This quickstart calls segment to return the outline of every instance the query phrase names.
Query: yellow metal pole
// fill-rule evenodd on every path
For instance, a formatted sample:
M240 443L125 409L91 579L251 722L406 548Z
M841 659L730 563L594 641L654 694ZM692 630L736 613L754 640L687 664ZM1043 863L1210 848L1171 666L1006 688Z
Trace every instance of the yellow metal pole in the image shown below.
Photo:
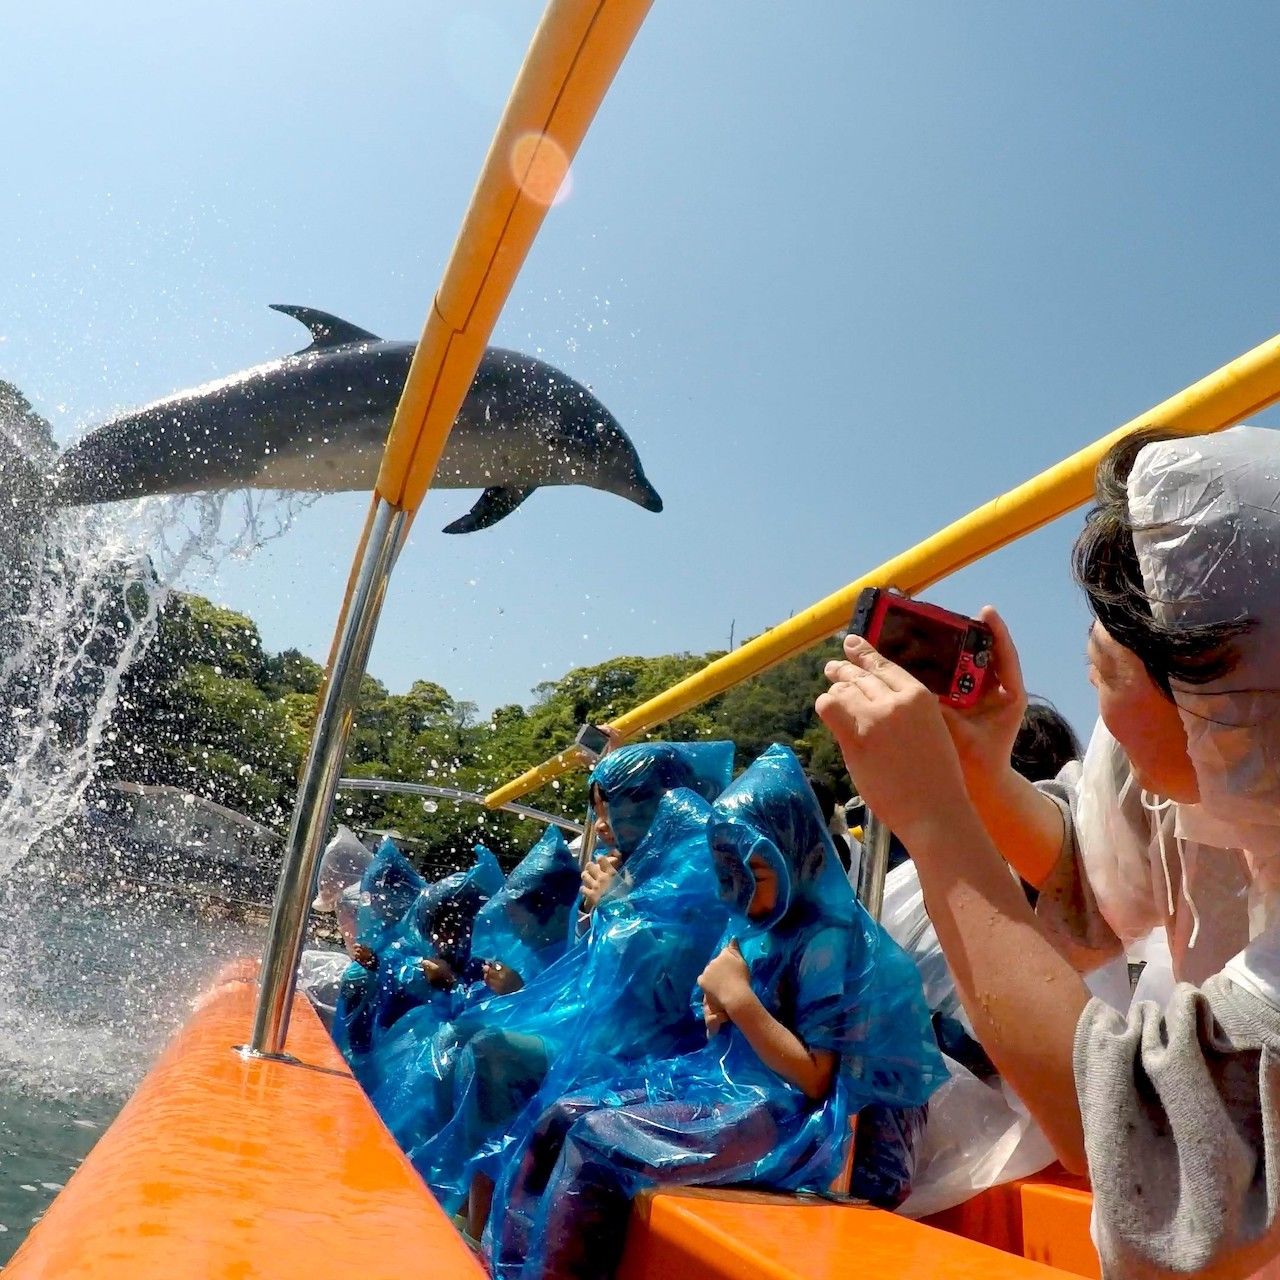
M1280 398L1280 339L1278 335L1016 488L974 510L922 542L864 574L836 592L617 718L611 725L626 739L634 738L846 628L859 592L868 586L891 587L914 594L1089 500L1097 462L1122 436L1155 425L1189 435L1215 432L1238 422ZM485 800L491 808L528 794L580 764L578 752L569 748L492 792Z

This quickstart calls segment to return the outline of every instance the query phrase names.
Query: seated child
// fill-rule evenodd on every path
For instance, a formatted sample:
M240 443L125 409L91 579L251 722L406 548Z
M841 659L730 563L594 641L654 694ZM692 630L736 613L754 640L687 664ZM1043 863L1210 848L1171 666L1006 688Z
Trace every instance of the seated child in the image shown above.
M503 887L504 877L493 853L477 844L473 866L425 887L398 925L394 939L385 947L379 965L372 1023L371 1048L375 1054L387 1034L406 1013L422 1005L431 1005L442 1022L454 1014L459 998L457 987L466 988L482 978L480 965L471 958L472 927L478 913Z
M582 937L588 932L591 912L621 874L622 885L630 883L625 866L632 852L640 846L651 824L658 802L668 791L687 786L710 801L726 786L733 771L734 746L726 741L702 743L635 744L624 748L615 747L594 766L587 791L594 819L597 847L602 850L583 868L580 910L577 917L575 936Z
M435 1046L449 1037L436 1037L463 1010L492 996L496 982L513 991L533 980L564 952L571 911L578 895L580 873L576 857L570 852L559 830L551 826L511 873L502 888L479 910L472 927L469 968L482 977L455 995L455 1006L445 1018L436 1002L425 1003L403 1014L377 1047L376 1085L370 1092L376 1109L397 1138L403 1138L407 1118L421 1114L416 1103L434 1088Z
M486 1238L495 1277L610 1277L619 1262L630 1198L647 1185L748 1183L775 1189L826 1189L842 1169L853 1114L869 1103L919 1106L945 1077L918 978L910 961L854 900L816 802L793 752L774 745L714 804L706 836L731 919L721 947L697 981L708 1042L694 1053L644 1063L638 1069L550 1103L506 1165Z
M472 953L482 964L484 984L495 994L510 994L529 982L560 957L566 947L570 911L577 894L581 875L576 857L571 853L560 830L552 825L510 874L502 890L489 901L476 917L472 938Z
M687 996L670 976L701 969L721 920L714 895L698 891L699 909L678 927L654 932L675 887L691 877L683 850L700 843L708 809L698 793L716 795L728 780L734 750L731 743L646 743L621 748L600 759L591 776L603 839L613 841L620 865L591 913L590 933L534 981L510 996L495 997L464 1013L452 1027L453 1049L436 1045L441 1076L451 1076L451 1119L440 1125L437 1111L416 1128L423 1138L409 1151L415 1165L445 1208L454 1209L476 1184L472 1220L478 1229L487 1215L487 1190L512 1126L538 1088L578 1020L589 1017L599 1026L601 1008L614 1003L632 1012L631 1022L620 1033L625 1054L661 1053L688 1030ZM425 1111L438 1103L440 1091L423 1090L419 1103ZM680 805L667 803L672 788L694 789ZM628 956L625 967L610 965L622 952ZM591 975L608 970L607 984Z
M351 1065L370 1051L377 990L377 974L381 954L395 939L400 921L427 884L389 838L383 841L362 875L355 905L355 921L350 949L354 962L343 977L338 996L332 1030L333 1039Z

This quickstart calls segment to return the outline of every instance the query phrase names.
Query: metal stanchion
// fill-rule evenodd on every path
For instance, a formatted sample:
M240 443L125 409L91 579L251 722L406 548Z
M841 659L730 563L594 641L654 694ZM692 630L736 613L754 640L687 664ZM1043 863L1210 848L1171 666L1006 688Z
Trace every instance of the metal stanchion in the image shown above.
M486 795L456 788L384 779L342 778L339 782L339 792L360 791L375 793L403 794L442 799L479 806L486 806ZM584 830L583 825L573 820L518 803L513 802L498 807L499 811L509 812L519 817L529 818L549 826L556 826L575 835L581 835Z
M879 922L882 914L891 832L870 810L866 808L863 826L862 850L857 889L859 900L875 921Z
M379 497L371 510L350 601L334 651L331 668L318 711L316 726L298 792L273 908L250 1044L241 1050L248 1056L280 1058L283 1053L310 900L362 679L385 596L388 579L411 517Z

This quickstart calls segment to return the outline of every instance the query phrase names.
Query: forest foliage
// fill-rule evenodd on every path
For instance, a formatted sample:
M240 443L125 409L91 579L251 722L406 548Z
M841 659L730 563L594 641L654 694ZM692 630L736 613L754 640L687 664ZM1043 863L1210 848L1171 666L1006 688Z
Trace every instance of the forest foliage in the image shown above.
M323 674L321 666L296 650L268 653L251 618L190 594L172 593L161 614L158 634L144 658L127 673L108 735L112 748L101 778L173 785L224 804L282 831L288 826L296 780L307 749ZM534 687L529 703L501 705L488 714L429 679L419 679L404 693L392 693L377 679L366 675L343 776L394 779L485 792L568 745L581 722L606 722L694 671L719 654L678 653L654 657L617 657ZM729 737L736 743L740 768L773 741L793 746L812 771L843 797L850 790L838 754L813 713L813 703L824 684L820 667L835 643L798 656L667 724L660 735L679 741ZM436 867L463 863L479 839L508 861L532 843L539 830L532 822L420 797L343 791L335 816L361 830L397 830L418 860ZM585 806L585 776L579 771L527 798L528 803L580 820Z

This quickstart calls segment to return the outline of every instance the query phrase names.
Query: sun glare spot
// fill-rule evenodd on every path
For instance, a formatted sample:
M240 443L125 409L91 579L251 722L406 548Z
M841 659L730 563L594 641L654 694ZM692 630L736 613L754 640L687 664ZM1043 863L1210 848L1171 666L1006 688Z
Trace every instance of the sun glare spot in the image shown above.
M512 175L526 197L545 207L554 207L568 199L572 191L572 176L568 156L558 142L551 136L537 132L528 132L517 138L511 148L510 161Z

